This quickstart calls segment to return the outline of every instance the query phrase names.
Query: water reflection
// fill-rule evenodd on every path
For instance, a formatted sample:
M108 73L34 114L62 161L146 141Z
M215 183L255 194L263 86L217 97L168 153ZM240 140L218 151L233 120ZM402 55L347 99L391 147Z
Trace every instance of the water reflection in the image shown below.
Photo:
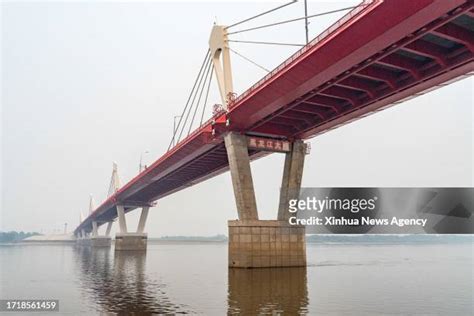
M282 314L289 315L307 314L308 298L306 268L302 268L236 269L229 269L228 274L228 314L255 315L278 315Z
M146 252L113 252L109 249L105 249L86 247L76 247L76 260L80 265L80 280L83 293L89 298L82 300L96 304L95 309L101 312L116 313L139 313L140 315L157 314L186 313L186 306L175 304L169 299L164 291L165 285L149 279L146 274Z

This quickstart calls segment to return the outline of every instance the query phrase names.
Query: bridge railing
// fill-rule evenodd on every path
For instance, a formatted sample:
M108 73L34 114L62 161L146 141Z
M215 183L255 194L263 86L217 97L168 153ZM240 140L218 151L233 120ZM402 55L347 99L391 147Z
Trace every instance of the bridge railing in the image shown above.
M230 108L234 107L241 101L254 91L265 82L275 75L294 61L315 45L319 43L339 28L358 14L363 10L369 5L374 2L379 0L364 0L356 7L350 11L330 26L315 38L306 45L297 51L287 59L257 82L236 98L234 102L231 104Z
M174 146L169 150L171 151L175 148L179 147L180 145L184 143L189 139L190 139L200 132L206 127L210 124L212 123L212 121L219 117L221 115L225 113L225 111L223 110L212 115L208 120L204 122L192 132L184 138L178 142L175 146Z

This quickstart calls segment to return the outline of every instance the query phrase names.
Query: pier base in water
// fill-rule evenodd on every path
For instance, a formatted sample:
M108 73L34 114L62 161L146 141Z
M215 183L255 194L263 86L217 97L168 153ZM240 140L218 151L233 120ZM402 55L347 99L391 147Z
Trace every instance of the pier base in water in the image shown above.
M91 237L90 242L91 246L94 247L110 247L111 245L111 237L107 236L94 236L96 237Z
M286 267L301 267L306 265L305 226L300 226L290 225L287 221L271 220L248 220L244 221L234 220L228 221L229 233L229 247L228 251L229 267L240 268Z
M115 239L115 251L145 251L147 247L147 233L117 233Z
M85 238L77 238L76 241L76 245L79 246L83 247L90 246L91 244L91 239L87 237Z

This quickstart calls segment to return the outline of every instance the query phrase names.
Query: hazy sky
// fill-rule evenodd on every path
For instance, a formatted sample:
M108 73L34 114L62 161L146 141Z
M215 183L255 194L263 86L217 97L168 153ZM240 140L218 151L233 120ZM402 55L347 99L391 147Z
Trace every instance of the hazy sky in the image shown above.
M88 2L30 2L2 1L2 10L2 148L0 229L50 232L61 229L66 221L71 231L78 223L80 210L87 214L89 194L93 194L98 205L107 193L113 161L117 161L122 184L137 174L141 151L150 150L143 158L148 165L163 154L170 140L174 115L180 114L205 52L210 31L214 22L230 24L279 4L266 2L144 2L140 3ZM305 163L303 186L390 186L394 187L427 186L473 186L473 78L460 81L312 139L312 150ZM227 220L237 218L230 177L227 173L160 200L150 213L146 230L151 237L166 235L209 235L227 232ZM252 163L260 217L264 219L276 218L283 161L283 155L275 154ZM242 34L234 39L291 42L304 42L304 23L298 23ZM274 68L296 48L235 44L232 48L269 68ZM235 89L239 94L266 73L232 54ZM303 3L298 3L244 27L303 16ZM353 5L356 1L310 1L309 12L315 13ZM312 38L342 15L336 14L311 20L310 28ZM137 223L138 211L127 215L130 229ZM213 83L210 103L219 102L217 86Z

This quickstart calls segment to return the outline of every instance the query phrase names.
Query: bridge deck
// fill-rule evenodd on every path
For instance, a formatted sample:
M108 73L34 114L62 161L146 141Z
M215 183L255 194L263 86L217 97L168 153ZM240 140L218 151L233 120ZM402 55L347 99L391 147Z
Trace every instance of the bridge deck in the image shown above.
M104 202L76 228L76 233L81 230L92 231L92 221L105 222L116 217L115 205L119 203L126 205L126 212L219 174L227 170L228 162L222 136L227 131L289 139L301 138L306 139L322 133L467 75L474 70L474 5L472 0L387 0L383 1L373 0L364 2L341 19L232 102L227 113L219 113L196 130ZM250 153L252 159L259 158L266 153L253 149Z

